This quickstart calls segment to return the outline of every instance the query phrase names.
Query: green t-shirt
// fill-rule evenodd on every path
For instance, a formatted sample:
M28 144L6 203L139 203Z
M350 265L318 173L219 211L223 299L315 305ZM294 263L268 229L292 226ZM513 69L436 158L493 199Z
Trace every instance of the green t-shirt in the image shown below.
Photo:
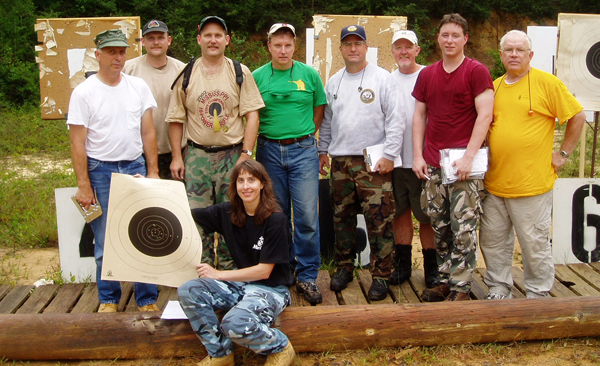
M323 85L318 73L315 69L301 62L295 61L293 65L289 70L278 70L272 67L271 62L254 71L253 75L266 107L260 109L260 122L259 133L270 139L280 139L295 138L314 133L315 127L313 120L313 108L327 103Z

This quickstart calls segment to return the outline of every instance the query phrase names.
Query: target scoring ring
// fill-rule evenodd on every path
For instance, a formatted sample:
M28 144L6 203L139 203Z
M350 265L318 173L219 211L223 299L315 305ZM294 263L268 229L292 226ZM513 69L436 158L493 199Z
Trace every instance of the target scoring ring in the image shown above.
M151 257L163 257L175 253L182 243L183 231L181 224L176 216L169 210L159 207L148 207L140 210L132 216L128 226L128 230L129 238L134 247L142 253Z

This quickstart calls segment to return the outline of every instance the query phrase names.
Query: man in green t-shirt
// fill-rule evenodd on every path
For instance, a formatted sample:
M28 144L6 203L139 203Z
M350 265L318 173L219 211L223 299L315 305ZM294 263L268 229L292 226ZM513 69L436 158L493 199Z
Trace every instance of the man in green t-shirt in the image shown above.
M318 185L319 161L314 134L322 122L326 99L321 79L316 70L305 64L292 59L295 48L296 30L291 24L275 23L268 32L268 48L273 61L252 72L265 104L260 111L260 122L257 149L257 160L265 166L272 180L275 193L284 212L291 221L293 208L293 243L290 247L291 265L295 270L297 290L312 304L322 303L322 296L316 284L320 260L320 242L318 212Z

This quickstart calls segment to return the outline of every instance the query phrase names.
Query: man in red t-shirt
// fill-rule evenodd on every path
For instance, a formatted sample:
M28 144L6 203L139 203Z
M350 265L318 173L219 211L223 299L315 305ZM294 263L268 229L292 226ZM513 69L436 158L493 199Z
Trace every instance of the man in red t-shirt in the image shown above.
M492 119L494 95L491 75L484 65L464 55L464 47L469 39L467 21L458 14L447 14L443 18L438 29L438 41L444 59L423 69L418 78L413 92L416 102L413 124L414 172L420 179L426 179L421 201L424 209L431 218L433 227L441 281L436 287L423 291L422 298L426 301L454 301L469 300L473 270L476 266L477 230L483 193L483 180L470 178L474 157L484 140ZM443 184L440 166L440 150L449 148L467 148L464 156L452 163L459 180L451 184Z

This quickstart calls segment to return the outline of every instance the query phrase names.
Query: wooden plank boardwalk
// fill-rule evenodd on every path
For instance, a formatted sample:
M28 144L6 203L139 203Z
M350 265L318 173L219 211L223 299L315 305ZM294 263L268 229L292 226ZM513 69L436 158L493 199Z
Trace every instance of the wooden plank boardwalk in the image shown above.
M70 284L41 286L37 288L33 286L18 286L0 285L0 314L27 314L92 313L97 311L99 304L96 283L88 284ZM423 270L414 270L410 281L399 286L390 286L390 296L381 301L371 301L365 296L371 284L371 277L368 270L360 269L346 290L336 293L329 290L330 274L321 269L317 283L323 295L323 303L316 306L378 305L383 304L412 304L421 302L420 295L425 287ZM556 265L555 285L550 294L554 297L600 296L600 263L586 264ZM134 312L138 309L134 300L132 283L123 283L121 300L118 306L118 312ZM483 279L486 270L482 268L475 273L472 288L472 300L484 299L488 291ZM520 267L513 267L512 272L515 284L512 294L515 299L524 298L523 272ZM176 288L160 286L157 304L162 311L169 300L177 300ZM290 288L292 296L292 307L311 306L293 287Z

